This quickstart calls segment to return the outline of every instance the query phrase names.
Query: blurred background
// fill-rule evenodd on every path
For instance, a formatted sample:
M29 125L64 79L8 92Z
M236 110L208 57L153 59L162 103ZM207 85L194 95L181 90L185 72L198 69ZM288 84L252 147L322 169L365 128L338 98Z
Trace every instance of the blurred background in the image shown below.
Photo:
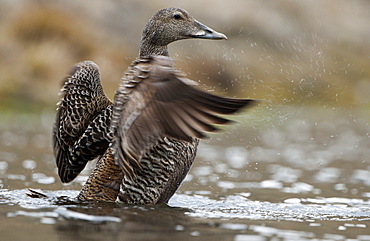
M0 205L0 232L5 240L27 240L32 234L40 240L117 240L116 232L134 240L165 239L188 240L200 235L197 240L269 240L273 235L278 240L369 240L370 154L370 0L322 0L318 1L260 0L152 0L0 0ZM259 106L233 116L237 123L201 142L195 163L181 187L170 202L170 206L191 209L191 215L178 209L166 209L164 216L138 209L132 210L114 208L108 215L121 217L123 222L116 225L99 225L60 218L62 214L55 211L55 203L25 197L26 188L38 189L52 196L76 196L90 172L93 161L72 184L62 185L58 177L51 145L51 132L62 81L75 63L85 60L92 60L100 66L103 86L108 96L112 99L126 68L138 55L141 32L146 23L158 9L174 6L184 8L200 22L228 36L228 41L194 40L179 41L170 45L170 54L175 60L175 66L200 83L200 88L230 97L263 99ZM110 209L91 208L100 212ZM82 204L80 211L86 210Z
M123 74L129 64L137 57L141 32L146 22L158 9L174 6L184 8L199 21L228 36L229 40L225 41L193 40L179 41L170 45L170 55L175 59L177 67L186 73L192 79L197 81L220 94L237 97L248 97L264 99L277 104L310 105L352 107L356 105L368 107L370 98L370 13L370 2L365 0L347 1L343 0L299 1L280 0L276 1L256 1L234 0L223 1L205 0L173 1L97 0L92 2L84 0L57 0L53 1L33 0L0 0L0 109L1 113L24 112L54 112L61 82L74 63L84 60L92 60L100 66L103 85L108 96L112 98Z

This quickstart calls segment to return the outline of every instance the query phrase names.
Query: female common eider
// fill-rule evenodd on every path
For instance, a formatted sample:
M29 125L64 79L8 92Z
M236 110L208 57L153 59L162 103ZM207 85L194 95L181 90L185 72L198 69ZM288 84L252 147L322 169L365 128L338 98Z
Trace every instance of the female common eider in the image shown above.
M205 137L204 132L212 132L218 129L213 124L226 124L228 120L216 115L231 114L255 101L250 99L235 99L216 96L192 87L194 83L174 68L168 52L168 44L177 40L194 38L213 39L227 39L225 35L217 32L197 21L184 10L177 8L167 8L159 11L149 20L144 29L141 40L139 57L131 65L127 71L112 103L105 94L101 85L99 68L94 62L86 61L76 64L71 73L66 79L62 88L53 133L53 145L59 176L62 182L70 182L82 171L88 161L98 158L97 164L77 198L83 200L116 201L132 204L148 204L167 203L178 188L188 172L195 158L199 138Z

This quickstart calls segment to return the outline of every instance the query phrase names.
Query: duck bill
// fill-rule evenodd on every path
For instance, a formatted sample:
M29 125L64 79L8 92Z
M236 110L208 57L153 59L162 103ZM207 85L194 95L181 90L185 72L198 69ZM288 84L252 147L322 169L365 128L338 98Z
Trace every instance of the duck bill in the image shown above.
M201 23L196 21L196 24L200 31L190 36L194 38L208 39L212 39L219 40L223 39L227 40L227 39L226 35L223 34L216 31Z

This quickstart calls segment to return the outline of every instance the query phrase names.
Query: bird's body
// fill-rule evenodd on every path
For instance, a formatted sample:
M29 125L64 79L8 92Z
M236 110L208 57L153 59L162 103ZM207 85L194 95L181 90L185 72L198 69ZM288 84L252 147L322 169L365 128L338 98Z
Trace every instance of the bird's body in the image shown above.
M195 157L199 140L194 138L192 142L187 142L179 141L167 138L163 138L149 151L145 153L141 160L142 166L141 170L137 174L137 178L133 181L124 178L123 172L115 162L114 158L113 149L109 148L102 158L100 158L84 186L78 196L78 200L89 201L118 201L130 204L148 204L167 203L178 188L190 169Z
M116 94L113 105L106 97L101 87L99 70L94 63L87 61L80 63L62 87L62 98L59 105L54 132L54 149L61 180L67 182L73 180L84 167L88 161L99 157L97 164L78 197L81 200L119 201L132 204L147 204L166 203L175 192L188 172L194 160L199 139L204 137L204 132L211 132L218 130L212 124L224 124L229 121L216 115L230 114L252 103L254 100L225 98L209 94L193 87L194 83L174 68L172 61L168 56L167 44L177 40L191 38L226 39L225 35L218 33L198 22L182 9L171 8L158 11L147 24L143 32L139 57L128 69ZM97 88L87 88L83 85L69 84L79 77L82 83L95 82L91 85ZM75 103L84 103L81 107ZM80 96L73 93L83 93ZM95 96L86 99L85 96ZM79 110L73 110L77 106Z

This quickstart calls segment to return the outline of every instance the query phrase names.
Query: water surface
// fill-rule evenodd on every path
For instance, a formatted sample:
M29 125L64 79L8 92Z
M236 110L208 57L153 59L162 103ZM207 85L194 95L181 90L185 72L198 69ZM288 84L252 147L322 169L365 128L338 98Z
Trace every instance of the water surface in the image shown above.
M53 116L48 113L39 116L9 115L1 117L0 128L0 228L3 240L111 240L295 240L370 240L370 139L370 112L365 108L298 107L286 106L260 106L248 111L249 115L242 113L235 117L237 124L226 128L223 133L213 134L209 139L202 141L195 164L181 187L167 205L153 206L132 206L110 203L81 203L74 199L89 173L89 168L72 184L62 185L58 179L50 145L51 129ZM29 187L47 194L48 198L37 199L26 197Z

